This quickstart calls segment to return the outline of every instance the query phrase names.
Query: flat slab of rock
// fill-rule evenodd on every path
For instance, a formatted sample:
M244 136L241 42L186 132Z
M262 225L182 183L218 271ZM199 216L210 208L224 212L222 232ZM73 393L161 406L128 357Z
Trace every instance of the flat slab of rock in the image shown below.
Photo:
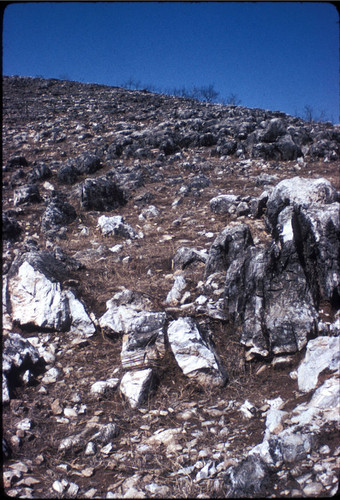
M196 324L192 318L180 318L171 322L168 328L168 340L176 361L184 374L194 379L199 383L205 386L209 385L218 386L222 386L226 382L227 376L218 360L216 353L214 351L203 338Z

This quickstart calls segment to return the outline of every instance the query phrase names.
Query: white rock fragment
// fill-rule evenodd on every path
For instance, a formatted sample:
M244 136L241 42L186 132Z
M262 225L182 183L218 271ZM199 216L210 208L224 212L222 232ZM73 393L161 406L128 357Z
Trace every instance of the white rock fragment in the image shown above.
M45 384L51 384L56 382L59 375L59 372L57 368L53 367L46 372L42 379L42 383Z
M145 485L145 489L150 493L159 497L167 498L168 497L170 492L170 488L164 485L159 485L156 483L152 483Z
M109 390L113 390L117 388L119 384L119 379L117 378L108 378L110 379L95 382L91 387L90 392L95 395L102 395L109 391Z
M73 408L65 408L63 411L65 417L68 418L76 418L78 415L77 411Z
M181 298L183 292L187 285L185 278L181 275L176 275L175 280L172 288L169 292L166 298L166 304L174 306L178 304L178 302Z
M69 486L67 490L67 495L71 497L76 497L77 494L79 490L79 486L75 483L71 482L70 484L69 482Z
M120 390L124 397L126 397L130 404L132 408L136 408L141 405L144 399L146 398L151 386L153 371L151 368L146 368L148 369L133 371L135 372L127 372L122 378L120 386Z
M256 409L253 404L246 400L242 405L240 408L240 411L245 418L249 419L254 417Z
M102 234L106 236L111 234L116 235L120 235L127 238L134 239L139 238L143 238L142 233L137 233L129 224L125 223L122 216L116 216L108 217L103 215L98 218L98 226L101 230Z
M17 423L16 427L18 430L27 431L31 429L32 427L32 421L28 418L26 418Z
M95 443L91 441L89 441L86 446L85 450L85 454L86 456L90 456L95 455L97 450L96 447Z
M154 444L158 445L162 444L167 445L174 444L178 435L178 434L182 433L182 429L180 428L172 428L168 429L161 429L157 431L151 436L147 439L148 444Z
M204 341L196 324L190 317L185 318L180 318L170 323L168 330L168 337L170 346L176 360L185 375L195 378L200 384L207 385L220 386L224 384L226 380L226 375L223 371L212 348Z
M72 320L71 323L70 332L83 337L89 337L93 336L96 331L95 325L87 313L83 304L74 296L73 292L67 290L64 292L68 300L68 303Z
M58 494L62 494L64 492L65 488L65 486L60 482L62 481L54 481L54 483L52 485L53 490L57 492Z
M83 443L83 439L81 434L77 434L79 435L68 436L70 437L65 438L60 442L59 447L58 446L59 451L65 451L70 449L74 447L77 447Z

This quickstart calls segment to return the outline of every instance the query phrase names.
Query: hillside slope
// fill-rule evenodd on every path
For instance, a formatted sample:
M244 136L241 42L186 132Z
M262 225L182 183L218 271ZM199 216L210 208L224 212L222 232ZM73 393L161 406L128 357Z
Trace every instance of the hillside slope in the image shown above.
M294 411L299 404L311 404L325 388L333 396L338 367L339 310L339 228L335 221L339 204L340 128L329 123L308 123L283 113L214 104L113 87L37 78L3 77L3 279L5 371L8 383L3 412L4 437L10 449L4 468L4 484L7 494L40 497L110 498L264 496L331 496L337 491L340 449L337 418L332 413L322 415L314 404L313 421L295 422L307 407ZM303 388L301 364L309 347L320 340L330 354L311 387ZM271 459L264 452L249 454L260 443L270 443ZM287 191L279 200L281 182L289 180ZM261 260L262 269L251 274L249 267ZM260 321L255 321L261 299ZM280 312L290 303L284 318ZM291 459L287 448L296 450Z

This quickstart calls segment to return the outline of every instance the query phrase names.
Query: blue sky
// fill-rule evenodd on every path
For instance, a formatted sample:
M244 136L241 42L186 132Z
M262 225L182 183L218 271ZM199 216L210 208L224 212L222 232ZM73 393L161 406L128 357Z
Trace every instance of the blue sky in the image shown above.
M5 9L3 21L3 75L41 76L45 78L66 78L77 81L119 86L131 79L164 90L176 87L199 87L213 84L223 100L234 92L244 106L283 111L290 114L302 114L305 106L311 106L316 117L323 112L333 122L339 122L339 17L335 6L326 2L196 2L25 2L9 4Z

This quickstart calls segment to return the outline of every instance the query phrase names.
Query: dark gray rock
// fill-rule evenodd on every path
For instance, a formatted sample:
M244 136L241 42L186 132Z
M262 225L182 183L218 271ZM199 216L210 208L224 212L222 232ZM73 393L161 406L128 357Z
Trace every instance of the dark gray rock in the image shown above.
M6 168L5 168L7 171L18 167L24 167L28 166L28 163L25 157L21 156L16 156L14 157L9 159L6 164Z
M336 202L328 205L311 205L307 208L299 206L295 207L292 218L292 225L294 236L295 244L305 271L306 277L313 294L314 301L317 307L322 299L330 301L333 307L340 308L340 204Z
M79 176L79 172L77 168L74 165L70 164L71 165L66 165L60 169L57 176L58 180L61 184L72 185L77 181Z
M38 203L42 201L42 199L40 195L39 190L37 186L33 184L27 184L17 188L14 192L14 204L15 206L23 204Z
M185 247L181 247L177 249L173 258L173 266L174 270L180 269L184 269L191 264L198 261L202 262L206 262L207 258L206 251L202 250L197 250L193 248Z
M12 214L12 216L8 215L5 211L2 214L2 236L4 240L15 240L19 237L22 230L21 226L19 224L16 220Z
M226 271L233 260L238 258L246 249L248 246L253 245L253 240L249 228L246 224L242 224L232 227L226 227L216 238L210 248L205 270L205 279L211 274L220 271Z
M261 218L262 216L265 212L269 196L269 192L265 191L256 199L256 198L251 201L250 206L250 212L253 216L255 218Z
M29 341L17 333L10 333L4 338L2 354L2 403L8 403L16 387L30 380L31 377L43 371L45 364L44 360L40 355L38 349L32 345ZM24 373L31 374L27 377L23 377Z
M126 196L122 189L120 189L112 178L107 176L94 179L86 179L82 186L81 197L81 206L86 210L109 211L115 208L117 208L126 204Z
M35 166L32 171L30 175L30 182L34 182L47 179L51 177L52 173L49 167L45 164L40 164L36 166Z
M102 168L101 160L99 156L93 155L85 155L85 156L78 159L77 163L77 167L78 171L82 174L92 174Z
M325 139L321 139L311 145L310 150L311 155L317 158L325 158L327 157L332 160L338 160L340 152L340 148L339 141L333 141Z
M42 217L41 227L43 232L52 231L58 231L62 227L67 225L71 223L76 219L77 215L74 207L70 204L58 199L49 203Z
M262 490L266 489L266 485L269 481L269 470L267 466L259 457L250 455L238 464L229 468L225 477L226 493L226 498L250 498L255 495L258 496Z
M316 336L316 327L317 313L313 305L313 299L297 254L293 242L287 242L281 250L275 243L265 250L260 250L250 247L232 262L226 273L225 306L227 315L231 321L241 325L241 342L250 349L251 353L263 355L295 352L302 349L305 345L309 336Z
M276 143L276 147L280 154L280 161L290 161L295 160L303 155L301 150L299 146L295 144L292 138L288 133L278 139Z
M233 155L236 152L237 148L237 141L233 139L229 139L229 140L222 142L221 140L221 144L216 146L216 151L218 155L223 156Z
M285 135L286 131L286 124L284 120L280 118L274 118L270 120L269 121L264 130L259 134L259 138L261 142L268 142L268 143L276 141L278 137Z

